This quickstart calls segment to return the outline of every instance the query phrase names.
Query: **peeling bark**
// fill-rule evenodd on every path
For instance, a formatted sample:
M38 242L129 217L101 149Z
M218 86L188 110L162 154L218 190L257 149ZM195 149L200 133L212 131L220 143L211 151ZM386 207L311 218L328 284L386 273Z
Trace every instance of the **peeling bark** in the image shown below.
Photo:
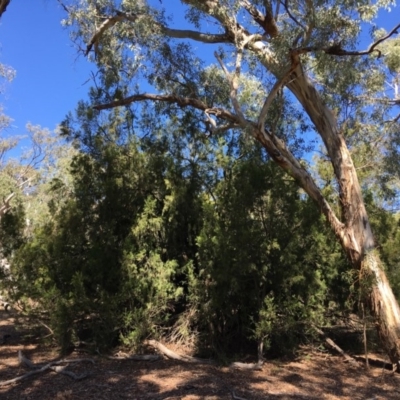
M400 353L399 345L400 327L400 309L397 301L394 296L386 276L382 268L381 262L375 251L366 254L363 261L361 269L361 273L366 275L363 280L368 284L368 278L372 277L372 290L367 285L367 293L370 309L375 318L378 335L391 361L397 368L400 373L399 367Z

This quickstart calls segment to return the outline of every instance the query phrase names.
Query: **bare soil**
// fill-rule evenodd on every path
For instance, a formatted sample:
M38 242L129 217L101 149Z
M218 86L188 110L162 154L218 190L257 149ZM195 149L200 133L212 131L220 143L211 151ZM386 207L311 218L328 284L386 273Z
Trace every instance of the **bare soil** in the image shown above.
M99 356L93 357L95 364L84 362L69 365L67 369L78 375L85 372L89 373L88 377L82 380L74 380L68 376L48 371L29 377L19 382L0 387L0 399L16 399L20 400L41 399L71 400L76 399L114 399L195 400L206 399L210 400L225 399L248 400L266 399L281 400L303 399L318 400L322 399L396 400L400 398L400 376L380 367L372 367L368 373L362 363L357 368L345 362L342 357L305 348L295 360L266 362L260 371L233 370L226 367L192 364L165 359L153 362L126 360L112 360ZM17 355L20 349L33 363L43 365L58 358L57 348L41 344L33 337L26 337L29 331L18 329L20 320L17 314L0 311L0 344L4 335L10 335L0 347L0 382L25 374L30 370L19 364ZM92 357L74 352L67 359ZM378 359L378 355L371 355L371 359Z

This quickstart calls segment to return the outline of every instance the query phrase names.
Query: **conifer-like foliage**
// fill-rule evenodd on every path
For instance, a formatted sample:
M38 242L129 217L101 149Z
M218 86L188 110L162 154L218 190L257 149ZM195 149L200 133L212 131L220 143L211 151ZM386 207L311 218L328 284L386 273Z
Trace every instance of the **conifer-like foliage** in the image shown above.
M310 326L328 324L335 312L362 301L370 307L381 339L393 363L399 362L400 351L396 328L400 325L400 311L386 277L383 262L398 292L398 277L392 264L396 261L397 219L384 208L395 198L399 119L393 111L398 104L398 37L373 28L370 47L360 47L359 40L363 25L373 20L380 8L389 7L390 1L315 1L181 0L173 11L169 2L126 0L61 1L67 14L64 24L70 27L74 40L98 69L88 103L83 103L62 123L62 134L79 152L69 158L68 180L49 178L48 219L36 224L29 238L13 254L12 270L14 294L36 300L37 310L49 312L59 340L65 349L79 339L108 347L119 341L136 346L146 337L161 335L198 344L198 349L225 356L250 347L286 352L310 334ZM311 161L310 153L318 149L319 157Z
M33 313L47 312L59 342L65 350L80 340L105 348L121 343L137 347L145 337L163 335L192 344L208 354L226 357L233 351L255 351L257 343L280 354L291 351L308 336L307 325L326 323L326 309L333 311L344 309L349 296L348 283L344 278L349 267L338 245L334 242L313 205L301 196L293 180L284 175L265 155L260 147L255 148L246 137L237 141L233 135L212 139L204 138L201 126L188 116L186 129L175 130L174 115L163 121L162 130L154 126L144 135L133 135L133 122L115 112L105 119L81 102L75 117L71 116L64 122L63 131L81 151L70 159L71 188L57 178L51 179L48 205L51 218L37 225L30 238L15 252L12 263L13 291L22 303L28 298L36 304ZM148 109L139 130L144 133L152 111ZM333 290L333 285L339 285L342 290Z

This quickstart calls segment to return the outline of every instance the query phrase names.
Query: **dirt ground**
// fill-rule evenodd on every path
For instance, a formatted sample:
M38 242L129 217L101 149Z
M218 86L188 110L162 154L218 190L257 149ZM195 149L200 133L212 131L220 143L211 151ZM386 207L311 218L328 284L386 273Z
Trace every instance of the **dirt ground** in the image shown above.
M313 400L326 399L394 400L400 399L400 376L380 367L372 367L368 374L361 362L358 368L345 362L342 357L305 348L296 360L266 362L260 371L233 370L226 367L192 364L165 359L152 362L125 360L112 360L98 356L94 357L73 352L67 359L93 358L94 364L88 362L70 363L66 369L76 374L89 373L84 380L75 380L65 375L48 370L29 377L16 383L0 386L0 399L16 399L20 400L41 399L71 400L76 399L114 399L195 400L206 399L211 400L224 399L245 400L270 399L277 400L308 399ZM0 344L4 335L10 335L0 347L0 383L31 371L27 367L18 364L18 351L20 350L33 362L42 366L58 358L57 349L37 343L36 339L27 337L25 332L17 329L16 314L0 311ZM373 354L372 359L378 358Z

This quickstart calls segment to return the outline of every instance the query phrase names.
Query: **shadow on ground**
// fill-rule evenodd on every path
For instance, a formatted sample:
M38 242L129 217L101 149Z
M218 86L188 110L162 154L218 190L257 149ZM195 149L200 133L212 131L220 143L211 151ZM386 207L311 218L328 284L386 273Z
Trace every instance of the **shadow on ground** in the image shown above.
M266 362L261 371L240 371L222 367L186 363L169 360L150 362L127 360L112 360L98 356L94 357L95 365L88 362L72 363L66 368L77 375L88 373L88 378L81 380L74 380L68 376L49 371L38 374L16 383L0 387L0 398L6 400L50 399L63 400L119 399L190 400L242 399L253 400L263 399L280 400L292 400L299 399L318 400L351 399L398 400L400 396L400 376L381 368L372 368L367 374L361 362L358 367L351 366L339 356L309 350L302 351L302 356L290 362ZM30 370L18 364L17 354L19 349L37 365L43 365L57 358L57 349L37 343L26 342L26 336L15 331L9 342L0 346L0 381L4 381L24 374ZM6 323L6 317L0 314L0 332L14 328ZM70 359L87 358L88 354L78 354L74 352L69 357Z

